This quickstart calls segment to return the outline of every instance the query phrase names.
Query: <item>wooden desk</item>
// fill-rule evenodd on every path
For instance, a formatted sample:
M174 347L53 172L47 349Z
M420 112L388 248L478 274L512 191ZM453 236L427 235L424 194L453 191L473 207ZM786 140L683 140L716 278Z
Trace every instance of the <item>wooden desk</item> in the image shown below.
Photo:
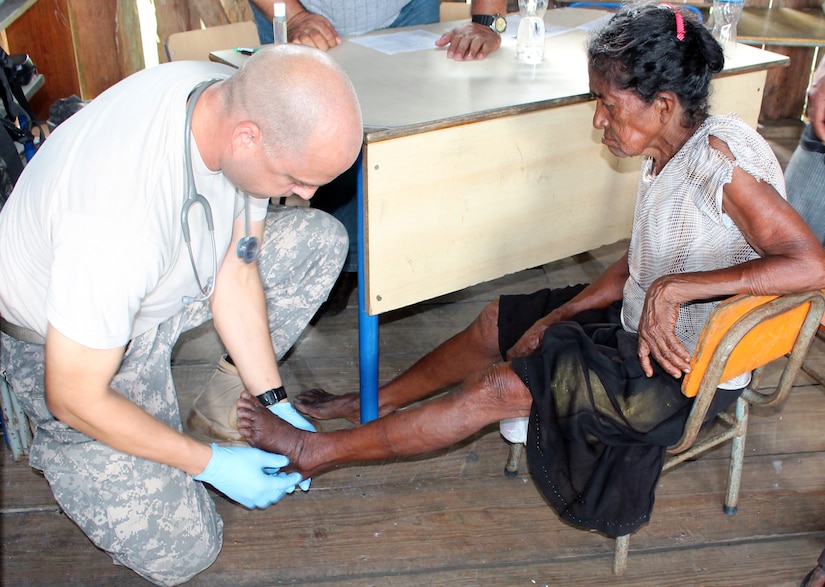
M820 46L825 44L825 13L820 9L762 8L744 7L737 30L739 42L756 45L813 46Z
M481 61L459 63L446 58L445 51L436 49L386 55L347 40L329 53L347 69L360 98L366 127L362 159L361 216L359 248L363 264L359 274L359 315L361 374L361 417L364 422L377 417L378 327L377 315L508 274L599 247L629 236L640 164L639 159L616 159L600 144L601 133L592 128L593 104L589 91L585 52L586 31L575 30L546 39L546 60L538 67L518 64L511 32L500 50ZM767 68L786 64L788 58L743 45L713 84L712 104L715 112L737 111L748 123L756 127ZM602 11L567 8L546 11L547 23L574 27L604 15ZM243 58L230 50L213 53L213 59L236 64ZM452 27L448 22L420 28L439 34Z

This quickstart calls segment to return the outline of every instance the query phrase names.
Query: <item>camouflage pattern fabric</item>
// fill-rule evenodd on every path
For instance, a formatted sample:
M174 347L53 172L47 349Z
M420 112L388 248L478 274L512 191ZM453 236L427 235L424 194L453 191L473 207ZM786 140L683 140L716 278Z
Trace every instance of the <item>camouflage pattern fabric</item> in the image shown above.
M44 385L44 346L24 343L3 334L0 338L0 367L36 428L29 463L44 472L59 505L92 541L117 561L158 585L172 585L185 582L212 564L220 551L224 525L203 485L178 469L119 452L55 420L46 407ZM280 359L300 335L334 284L347 252L347 234L338 221L321 211L299 207L271 206L267 217L265 236L258 262L266 294L273 344ZM211 319L208 303L196 303L128 343L121 367L110 387L174 429L184 431L170 364L173 346L182 333Z

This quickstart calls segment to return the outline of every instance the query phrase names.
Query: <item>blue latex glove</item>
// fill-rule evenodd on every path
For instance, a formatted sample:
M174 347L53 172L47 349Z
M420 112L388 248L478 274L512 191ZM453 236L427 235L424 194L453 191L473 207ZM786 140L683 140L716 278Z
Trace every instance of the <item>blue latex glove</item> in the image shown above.
M197 480L208 483L227 496L248 508L265 508L283 498L286 493L292 493L296 485L301 481L301 476L298 472L288 474L277 471L289 463L288 458L282 455L270 453L251 447L225 447L212 443L212 457L202 473L193 478Z
M315 427L299 413L294 408L290 402L283 401L267 407L271 412L298 429L312 432L316 431ZM308 491L311 483L311 479L305 479L297 485L304 491Z

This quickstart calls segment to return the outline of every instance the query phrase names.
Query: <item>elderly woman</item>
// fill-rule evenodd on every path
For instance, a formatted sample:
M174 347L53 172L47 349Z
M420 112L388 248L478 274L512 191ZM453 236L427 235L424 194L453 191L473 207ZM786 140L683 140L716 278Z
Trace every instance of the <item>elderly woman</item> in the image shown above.
M648 519L666 448L681 436L691 403L679 388L701 329L718 300L737 293L779 294L825 288L825 250L785 200L782 171L766 142L735 115L708 116L710 78L723 68L723 51L703 26L675 8L650 6L624 8L588 44L590 87L597 104L592 124L603 131L602 143L617 157L643 156L632 237L627 253L592 284L519 296L504 296L489 305L468 328L441 345L379 391L381 419L351 430L312 434L290 427L244 394L238 404L240 433L254 446L289 456L292 468L309 477L341 463L416 454L446 447L501 419L530 415L526 449L535 480L559 515L571 523L615 535L629 533ZM295 399L298 409L318 419L339 416L357 420L357 395L334 396L316 389ZM715 410L725 409L747 382L734 382L717 395ZM459 387L432 401L401 411L395 410L459 382Z

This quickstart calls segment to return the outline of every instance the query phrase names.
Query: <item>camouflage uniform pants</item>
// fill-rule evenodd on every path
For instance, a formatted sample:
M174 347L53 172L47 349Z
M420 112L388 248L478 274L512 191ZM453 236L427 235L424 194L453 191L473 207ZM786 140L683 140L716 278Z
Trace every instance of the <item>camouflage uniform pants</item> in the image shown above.
M43 471L60 506L91 540L118 562L159 585L183 583L214 563L222 545L223 523L203 485L178 469L116 451L54 419L46 407L44 387L44 346L21 342L2 333L0 363L14 393L36 427L29 464ZM339 222L322 212L309 208L274 206L269 210L259 263L266 294L273 344L280 358L291 347L328 294L339 273L347 251L347 234ZM173 347L180 334L211 319L208 303L196 303L130 342L111 387L175 430L184 430L170 364Z

